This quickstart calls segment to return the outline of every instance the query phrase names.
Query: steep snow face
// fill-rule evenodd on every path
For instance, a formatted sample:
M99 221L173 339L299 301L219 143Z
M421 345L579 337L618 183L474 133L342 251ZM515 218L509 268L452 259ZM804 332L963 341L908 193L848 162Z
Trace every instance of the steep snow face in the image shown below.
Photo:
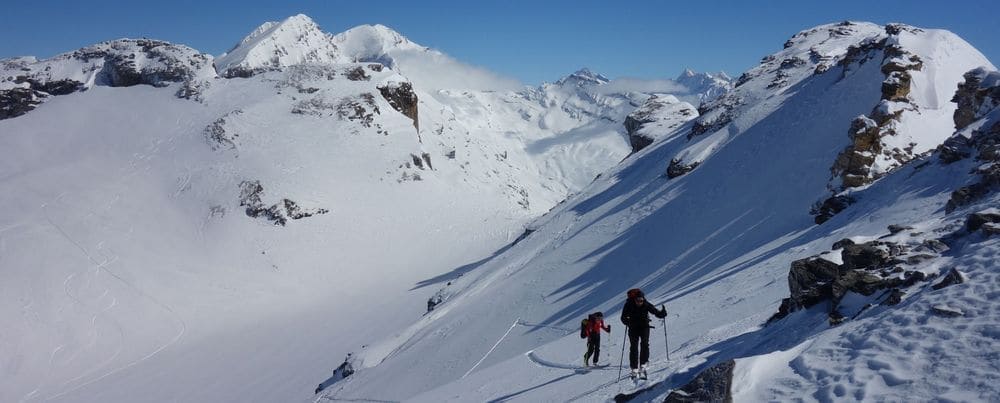
M403 51L432 51L427 48L414 43L397 32L385 26L379 24L375 25L364 25L353 28L332 37L332 41L340 48L343 55L352 61L361 62L377 62L392 68L396 69L397 65L391 54Z
M246 77L265 71L302 63L333 63L346 61L332 40L332 36L320 30L317 24L306 15L299 14L288 18L280 22L266 22L253 31L228 52L218 57L215 62L216 69L222 77Z
M488 400L605 400L632 389L604 370L577 371L584 347L574 329L588 312L602 311L612 319L619 313L625 290L639 285L653 303L665 303L672 316L653 333L651 378L667 382L641 398L655 401L690 380L696 373L724 359L760 358L736 362L740 395L769 400L844 398L898 399L910 391L907 380L926 379L935 363L922 353L943 357L948 369L972 376L984 374L994 360L968 370L960 368L963 356L975 362L971 346L988 341L989 329L942 333L914 325L933 318L922 309L940 303L936 296L915 304L910 313L886 316L881 308L859 315L860 334L851 338L868 361L851 364L853 346L834 343L842 326L827 334L827 315L820 311L802 311L763 331L760 327L788 294L788 269L792 261L830 251L831 244L847 236L871 240L885 235L890 224L910 225L930 238L942 236L965 217L943 214L943 208L969 177L970 165L908 167L869 188L857 204L818 227L807 212L814 200L826 194L830 166L846 142L843 129L881 100L884 77L881 63L841 63L851 46L882 37L887 29L870 23L824 25L795 36L786 49L747 74L733 92L717 101L692 125L685 125L605 174L586 189L529 226L535 230L514 245L450 283L451 298L398 335L362 350L364 368L327 394L341 399ZM670 179L663 177L663 161L704 152L698 168ZM617 360L623 334L612 320L613 334L605 339L601 361ZM991 247L965 255L981 276L996 252ZM918 399L934 399L935 391L956 391L941 380L917 391ZM948 394L960 398L996 396L995 383L982 382L974 395ZM959 332L963 352L941 354L941 345ZM891 326L894 337L922 339L909 344L878 338ZM991 305L981 310L977 326L991 321L996 309ZM867 389L861 384L877 372L885 382ZM935 260L924 268L929 274L945 267L947 260ZM661 330L668 333L672 360L666 360ZM825 353L844 365L824 365ZM837 388L837 380L850 379L851 388ZM977 287L995 288L987 275ZM987 303L966 294L968 304ZM883 352L894 358L886 363L877 358ZM995 195L976 201L995 204Z
M689 92L698 96L698 105L712 101L730 91L733 86L733 79L724 72L720 72L715 74L709 73L698 73L686 68L674 81L688 88Z

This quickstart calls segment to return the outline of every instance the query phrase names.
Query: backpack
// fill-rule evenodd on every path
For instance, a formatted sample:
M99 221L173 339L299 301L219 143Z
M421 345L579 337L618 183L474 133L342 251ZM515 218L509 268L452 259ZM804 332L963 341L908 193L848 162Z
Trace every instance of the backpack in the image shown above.
M630 301L638 297L643 296L644 298L644 293L638 288L634 288L627 291L627 297Z
M588 336L588 329L590 324L589 320L589 316L588 319L583 319L581 322L580 338L587 338Z

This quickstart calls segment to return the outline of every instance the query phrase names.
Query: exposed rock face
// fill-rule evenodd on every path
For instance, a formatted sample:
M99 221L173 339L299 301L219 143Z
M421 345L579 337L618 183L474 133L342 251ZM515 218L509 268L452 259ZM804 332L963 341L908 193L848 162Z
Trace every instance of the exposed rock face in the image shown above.
M148 85L162 88L173 83L183 83L184 87L176 95L183 98L196 98L200 91L207 86L207 80L216 76L211 67L212 57L185 46L149 39L122 39L101 43L41 61L23 58L0 63L0 119L19 116L34 108L47 95L57 96L87 90L86 82L115 87L125 87L137 85Z
M236 149L236 141L239 136L239 133L227 128L227 120L243 114L243 110L235 110L218 119L207 126L204 130L206 138L213 150L218 150L223 148L228 149Z
M821 224L849 206L854 203L855 199L853 197L842 195L838 195L825 200L818 206L814 207L811 213L815 216L813 221L817 224Z
M1000 223L1000 210L993 208L992 208L968 215L966 222L966 230L969 232L973 232L978 231L989 224L995 224Z
M38 105L42 103L45 95L31 89L25 88L15 88L7 91L0 91L0 120L17 117L23 115L32 110Z
M899 287L908 287L926 279L926 275L921 271L903 269L908 265L913 266L938 256L934 249L920 245L914 247L881 241L872 241L856 244L846 239L835 243L835 248L841 248L841 265L817 256L809 257L792 262L788 276L790 297L783 300L778 311L768 322L778 320L795 311L813 306L829 300L831 325L838 323L846 318L838 310L839 303L850 291L869 297L879 290L889 289L898 301L887 304L898 303L904 293Z
M868 116L860 116L852 122L849 134L852 142L838 157L831 171L833 176L839 180L832 181L831 188L835 192L866 185L888 173L888 169L873 169L877 156L884 155L896 161L889 166L900 166L915 157L910 150L886 150L882 138L895 134L894 124L905 110L915 110L908 97L911 91L912 77L909 71L918 71L924 66L919 57L910 53L897 45L894 37L908 27L891 24L886 27L888 37L851 48L842 63L845 67L845 75L852 64L881 57L882 66L881 70L885 77L881 87L881 101Z
M383 98L397 111L410 118L413 122L415 128L419 131L418 108L418 98L412 87L412 84L408 82L391 82L378 88Z
M880 71L885 77L881 85L881 101L866 115L860 116L853 121L848 132L851 142L837 157L831 169L831 179L828 185L833 197L847 194L852 189L865 186L883 177L903 165L929 151L927 147L935 144L925 139L920 140L898 130L906 115L910 119L919 119L922 102L941 102L933 98L925 100L926 94L911 94L915 73L924 70L924 62L921 57L907 50L904 45L909 38L922 35L924 30L899 24L890 24L884 27L884 34L869 41L850 48L840 63L845 75L861 64L881 62ZM979 81L967 85L963 99L973 104L979 92ZM962 158L959 147L949 147L948 159L955 160ZM947 54L948 49L937 49L925 54L932 58ZM816 217L817 224L826 221L829 217ZM934 84L921 82L921 86ZM981 93L978 102L985 98ZM969 119L963 115L962 121Z
M727 360L701 372L697 377L680 389L671 392L663 402L668 403L711 402L723 402L728 403L733 401L731 390L735 360Z
M304 210L295 202L286 198L283 199L279 202L266 208L261 199L264 190L259 181L245 181L240 184L241 191L240 198L240 206L246 206L245 212L247 216L254 218L261 218L273 222L274 225L285 226L288 220L296 220L312 216L318 214L324 214L329 211L325 209L316 209Z
M1000 87L997 83L1000 78L1000 73L980 67L964 74L964 82L960 83L957 91L952 101L957 103L958 107L953 116L956 128L961 129L966 127L973 122L981 118L987 113L1000 105Z
M978 180L954 191L946 207L948 212L971 203L1000 187L1000 120L988 117L1000 104L1000 73L979 68L968 72L964 76L966 81L959 85L959 89L952 100L959 105L954 115L955 127L965 128L974 122L985 118L984 122L969 133L967 137L960 132L947 140L938 149L940 162L952 163L972 157L981 163L974 172L978 176Z
M932 289L936 290L956 284L960 284L965 282L965 276L959 271L955 268L951 268L941 281L933 285Z
M657 139L670 134L689 120L693 119L699 115L694 107L688 103L680 101L675 96L665 95L653 95L641 106L626 117L624 124L628 134L633 154L651 144Z
M666 173L669 179L675 178L683 175L695 169L700 163L684 164L678 159L672 159L667 169Z

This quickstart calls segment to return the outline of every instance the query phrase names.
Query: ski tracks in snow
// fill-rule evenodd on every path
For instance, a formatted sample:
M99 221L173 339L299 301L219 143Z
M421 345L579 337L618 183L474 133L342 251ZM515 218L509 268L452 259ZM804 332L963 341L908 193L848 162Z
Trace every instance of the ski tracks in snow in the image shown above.
M66 362L71 362L83 349L97 345L99 332L97 323L100 317L106 317L117 330L119 341L114 352L100 363L93 365L90 370L63 382L60 387L71 387L46 398L50 400L58 398L134 366L155 356L167 348L177 343L187 333L187 325L181 316L172 308L120 276L108 267L112 264L118 262L118 256L111 252L109 256L104 253L106 249L101 241L97 246L97 252L104 256L100 262L93 254L53 219L49 211L49 205L59 204L66 193L61 193L52 200L41 205L41 210L46 221L64 238L83 254L93 269L87 269L69 274L63 282L64 293L77 305L88 309L88 305L72 292L72 286L82 274L88 274L86 282L76 287L79 289L92 282L96 283L97 276L102 272L115 279L123 285L162 310L177 323L177 332L169 341L158 346L149 353L124 365L97 375L100 371L113 363L121 355L126 338L126 332L122 325L110 315L109 311L118 305L118 298L112 295L110 288L105 287L104 292L94 300L99 302L109 296L112 301L95 313L91 319L90 342L78 349ZM57 354L69 347L64 344L55 347L50 355L47 378L51 376ZM38 398L39 388L21 398L22 402ZM116 196L108 205L114 204L120 197ZM92 378L83 382L88 376ZM77 385L69 386L80 381Z

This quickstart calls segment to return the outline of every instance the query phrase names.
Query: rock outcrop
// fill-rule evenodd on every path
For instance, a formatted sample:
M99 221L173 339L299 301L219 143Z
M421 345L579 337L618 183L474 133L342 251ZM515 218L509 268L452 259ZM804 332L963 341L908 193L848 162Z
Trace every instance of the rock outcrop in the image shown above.
M418 106L418 98L412 87L412 84L408 82L390 82L378 87L381 95L394 109L411 119L415 128L419 131Z
M953 99L958 105L953 117L956 126L961 130L938 147L938 156L940 161L947 164L973 157L979 164L973 172L978 179L955 190L946 206L946 211L952 211L980 199L987 194L1000 188L1000 119L992 116L1000 104L1000 72L977 68L964 74L965 81L961 83ZM969 128L972 122L983 121L976 128Z
M288 220L296 220L313 216L319 214L324 214L328 213L328 209L303 209L295 202L284 197L281 201L270 206L265 206L261 199L264 192L264 188L259 181L245 181L240 184L241 193L239 198L240 206L246 207L245 212L247 216L254 218L261 218L271 222L275 225L280 226L285 226Z
M633 153L637 152L651 144L656 140L670 135L685 123L699 115L697 111L690 103L679 101L676 97L669 95L653 95L637 109L628 115L624 122Z
M842 299L850 292L870 297L881 289L893 293L886 299L885 304L897 304L904 293L901 289L928 279L924 273L914 268L927 260L937 258L941 250L932 247L924 243L912 245L876 240L858 244L847 240L837 241L834 247L840 249L840 264L832 261L824 254L797 260L791 263L788 277L790 296L782 300L779 310L768 322L778 320L793 312L814 306L826 301L830 303L829 313L831 325L839 323L846 318L838 309Z
M663 402L667 403L719 402L729 403L734 400L731 392L735 362L731 359L715 365L699 373L692 381L680 388L671 392Z
M101 85L115 87L126 87L138 85L150 85L156 87L165 87L174 83L182 83L182 88L175 94L182 98L196 98L215 74L211 67L212 57L185 46L151 39L122 39L101 43L40 61L27 58L8 60L0 64L0 119L16 117L28 112L49 96L58 96L86 90L89 85Z

